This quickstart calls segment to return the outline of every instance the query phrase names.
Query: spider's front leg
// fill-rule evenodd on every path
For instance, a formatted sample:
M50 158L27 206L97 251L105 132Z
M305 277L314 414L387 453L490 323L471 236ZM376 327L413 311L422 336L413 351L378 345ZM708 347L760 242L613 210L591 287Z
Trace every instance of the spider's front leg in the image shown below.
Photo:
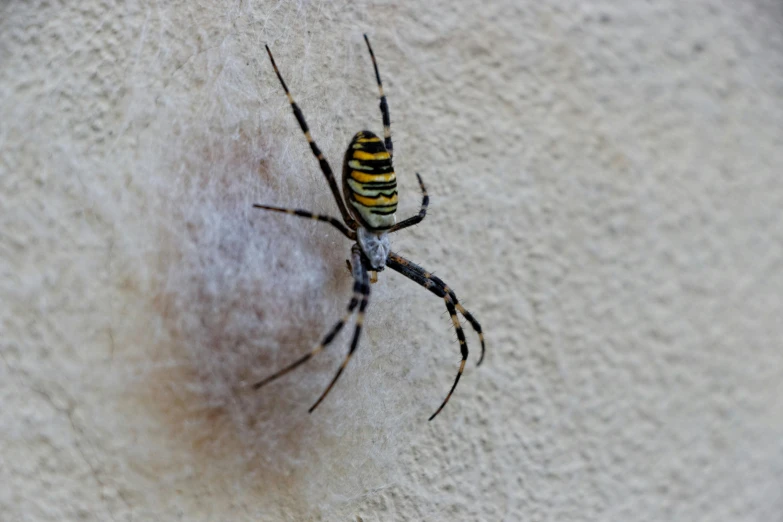
M361 261L361 253L356 246L352 251L352 257L357 268L354 272L354 280L353 295L351 300L344 315L323 338L319 344L308 353L297 360L293 363L253 385L253 389L258 389L281 377L306 362L329 345L344 326L354 311L361 301L363 307L366 307L366 300L369 293L369 286L366 282L366 272L363 272L363 267Z
M482 329L478 322L459 302L453 291L441 280L417 265L394 253L390 253L386 262L387 266L429 290L439 297L443 298L455 329L460 345L462 360L455 380L446 398L437 410L429 419L431 421L439 414L451 397L462 375L468 355L468 348L464 333L457 316L457 312L463 315L477 333L481 342L481 354L478 364L482 362L484 355L485 347Z
M361 291L361 300L357 314L355 328L349 351L333 379L319 398L308 411L311 412L324 400L341 375L358 346L364 319L365 311L369 301L370 291L370 285L368 272L362 261L362 254L359 245L355 244L352 249L352 266L355 280L358 284L361 280L359 287Z

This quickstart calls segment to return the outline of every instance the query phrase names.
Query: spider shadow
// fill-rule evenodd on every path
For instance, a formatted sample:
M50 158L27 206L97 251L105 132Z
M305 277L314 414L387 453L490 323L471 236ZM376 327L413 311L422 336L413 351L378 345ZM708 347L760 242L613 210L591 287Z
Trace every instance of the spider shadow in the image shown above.
M206 196L172 212L169 224L159 238L158 268L163 277L152 301L164 331L150 348L149 368L137 395L164 431L169 444L177 448L181 462L218 483L237 484L267 496L300 489L308 477L308 467L295 466L299 461L321 455L339 442L333 416L307 414L307 409L323 389L335 362L328 357L316 358L285 378L256 392L250 385L310 350L343 310L351 295L351 278L344 266L348 242L322 224L252 210L245 192L228 187L239 182L226 175L222 180L199 180L218 189L218 198ZM262 165L258 174L275 186L275 175Z

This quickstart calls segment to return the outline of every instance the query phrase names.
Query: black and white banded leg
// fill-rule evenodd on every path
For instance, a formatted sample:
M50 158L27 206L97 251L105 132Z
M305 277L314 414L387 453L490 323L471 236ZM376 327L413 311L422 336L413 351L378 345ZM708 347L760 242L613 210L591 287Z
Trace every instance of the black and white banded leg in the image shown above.
M259 209L273 211L310 219L317 221L326 222L332 225L347 237L352 240L356 240L356 233L348 228L336 218L326 215L316 214L306 210L285 208L258 204L254 204L253 207Z
M329 331L323 338L319 344L308 353L288 366L253 385L256 390L283 376L306 362L327 347L341 330L350 318L354 311L361 301L366 308L366 302L369 291L369 285L367 281L366 271L361 261L361 253L357 245L352 250L352 261L354 281L353 295L344 315Z
M418 214L402 221L393 226L389 229L389 233L398 231L417 224L421 222L426 216L429 203L429 197L424 183L419 173L415 173L417 178L422 192L422 202L420 210Z
M383 87L377 64L376 59L368 38L366 34L363 35L372 61L375 73L377 85L378 85L380 102L379 106L382 114L382 119L384 130L384 144L386 149L390 156L393 156L393 146L390 127L390 115L387 100L383 90Z
M462 359L456 378L446 398L437 410L429 419L430 421L438 415L452 395L462 375L468 355L468 348L464 333L457 316L457 312L463 315L477 333L481 342L481 354L478 365L482 362L485 348L483 334L480 324L458 301L453 291L441 280L417 265L394 253L390 253L387 259L386 265L422 286L439 297L443 298L459 340Z
M308 411L311 412L322 402L331 390L343 372L358 346L359 341L363 325L365 311L369 301L370 293L370 284L368 272L361 258L354 255L352 264L355 278L361 277L362 287L361 301L356 318L355 328L349 351L343 361L332 380L323 393ZM354 245L352 252L360 252L358 245ZM359 274L355 273L358 269Z
M295 117L310 146L312 152L318 161L321 169L329 185L341 214L346 224L352 229L356 229L356 222L349 213L341 195L335 176L328 162L312 137L305 119L301 110L295 102L275 62L268 45L265 46L269 57L275 72L287 96Z

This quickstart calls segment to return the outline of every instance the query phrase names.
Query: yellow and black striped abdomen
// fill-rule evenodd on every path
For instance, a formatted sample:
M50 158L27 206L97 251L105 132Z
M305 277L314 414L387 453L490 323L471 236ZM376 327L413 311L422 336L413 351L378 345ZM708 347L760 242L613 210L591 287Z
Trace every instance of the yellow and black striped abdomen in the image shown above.
M350 211L367 230L384 230L392 227L396 220L395 214L398 200L396 176L393 169L391 156L385 147L381 138L368 131L363 131L356 134L350 143L345 155L343 170L343 188Z

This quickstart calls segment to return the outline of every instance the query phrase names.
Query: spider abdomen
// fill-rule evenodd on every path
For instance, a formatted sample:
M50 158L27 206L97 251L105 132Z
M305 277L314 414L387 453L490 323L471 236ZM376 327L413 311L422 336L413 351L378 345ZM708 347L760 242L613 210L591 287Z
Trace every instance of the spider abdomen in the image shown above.
M391 156L380 138L370 131L361 131L353 137L346 152L343 167L343 187L346 201L351 212L363 226L369 230L383 230L391 228L396 222L395 215L398 201L396 176L393 169Z

